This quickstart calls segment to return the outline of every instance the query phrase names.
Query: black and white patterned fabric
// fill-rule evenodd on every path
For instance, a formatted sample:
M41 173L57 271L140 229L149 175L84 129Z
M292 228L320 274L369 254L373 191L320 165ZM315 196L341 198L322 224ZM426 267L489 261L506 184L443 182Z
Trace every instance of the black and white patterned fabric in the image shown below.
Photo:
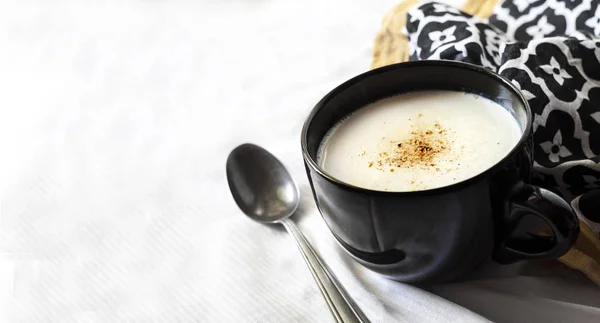
M410 60L443 59L458 60L484 66L507 78L520 89L530 104L534 118L533 123L535 147L535 184L551 189L570 201L582 221L586 222L596 233L600 232L600 0L505 0L495 8L494 14L486 20L468 15L450 6L434 2L425 3L409 11L405 33L409 36Z

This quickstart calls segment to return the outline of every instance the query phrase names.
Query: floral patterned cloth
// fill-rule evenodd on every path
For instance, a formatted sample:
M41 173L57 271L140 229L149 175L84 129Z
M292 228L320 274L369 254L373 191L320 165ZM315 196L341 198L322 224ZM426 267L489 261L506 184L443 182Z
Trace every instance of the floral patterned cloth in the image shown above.
M487 21L471 16L447 5L433 2L423 4L410 10L405 31L409 38L410 60L439 59L458 60L480 65L497 72L508 79L520 89L530 104L534 118L533 125L535 148L534 180L536 184L553 190L571 202L580 219L587 224L598 234L600 230L600 0L506 0L497 6L492 16Z

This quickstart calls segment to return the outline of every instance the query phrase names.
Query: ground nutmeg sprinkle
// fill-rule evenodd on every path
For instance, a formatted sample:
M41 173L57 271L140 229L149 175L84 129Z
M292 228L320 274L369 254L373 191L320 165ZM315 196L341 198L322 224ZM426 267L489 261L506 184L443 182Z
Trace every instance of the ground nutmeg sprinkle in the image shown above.
M436 123L429 126L413 125L409 136L403 140L390 140L386 137L381 140L389 140L385 147L389 147L378 154L376 159L368 162L369 167L375 166L378 170L394 172L394 167L401 168L413 168L417 167L425 169L432 169L439 172L440 168L436 166L436 159L449 150L453 142L447 129Z

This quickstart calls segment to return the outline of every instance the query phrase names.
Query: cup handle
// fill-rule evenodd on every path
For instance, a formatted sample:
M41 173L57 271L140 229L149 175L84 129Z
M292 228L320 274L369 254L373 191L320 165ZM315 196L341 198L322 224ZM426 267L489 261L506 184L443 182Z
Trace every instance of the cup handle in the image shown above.
M508 214L504 220L503 231L500 235L500 242L494 254L495 261L504 264L508 264L523 260L534 259L549 259L558 258L563 255L571 248L579 233L579 225L577 217L568 203L556 194L548 190L532 185L521 182L515 186L510 199ZM514 235L521 224L521 220L527 215L534 216L544 221L551 228L551 236L547 236L530 234L526 237L515 238Z

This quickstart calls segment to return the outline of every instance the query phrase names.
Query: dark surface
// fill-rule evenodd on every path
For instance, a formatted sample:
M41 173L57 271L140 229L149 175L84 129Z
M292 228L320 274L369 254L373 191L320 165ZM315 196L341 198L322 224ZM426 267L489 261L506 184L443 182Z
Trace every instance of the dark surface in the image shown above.
M355 77L332 91L313 109L304 126L302 133L302 146L307 173L316 203L327 225L343 247L363 265L390 278L413 283L443 281L456 279L491 256L503 263L533 258L554 258L564 254L578 233L577 220L567 204L555 195L524 184L530 180L532 163L531 114L525 100L512 85L492 72L470 64L446 61L423 61L397 64L377 69ZM316 156L319 145L326 132L341 119L356 110L379 99L410 91L435 89L454 90L474 93L490 98L508 110L518 121L523 131L523 137L509 155L487 171L463 182L441 188L414 192L384 192L368 190L343 183L330 176L317 165ZM554 231L550 236L526 235L528 239L513 235L519 224L524 212L544 219ZM532 187L533 191L523 191L522 187Z

